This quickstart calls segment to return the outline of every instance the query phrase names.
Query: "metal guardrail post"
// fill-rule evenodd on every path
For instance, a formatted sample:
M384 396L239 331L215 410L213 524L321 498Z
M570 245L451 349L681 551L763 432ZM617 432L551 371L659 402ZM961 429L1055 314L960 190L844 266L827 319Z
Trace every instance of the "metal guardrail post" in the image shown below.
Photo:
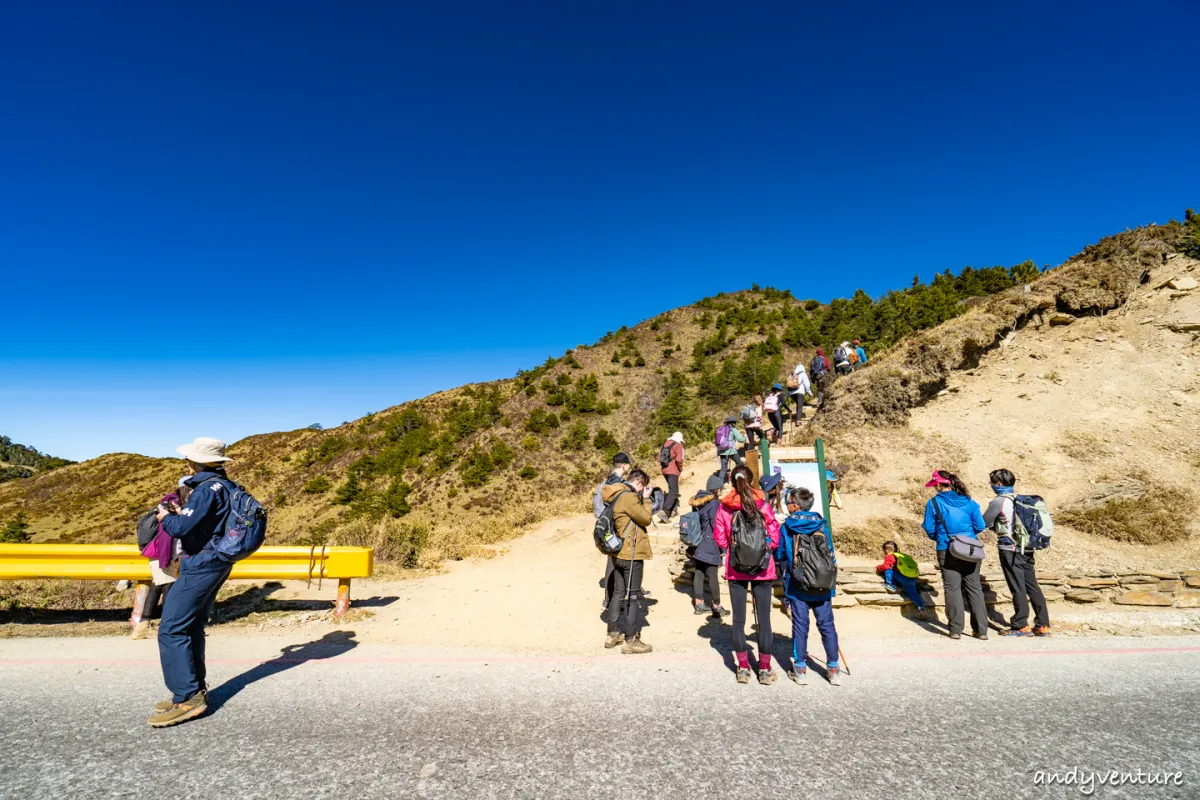
M347 578L341 578L338 583L337 598L334 611L334 617L340 619L349 610L350 604L350 597L351 579Z

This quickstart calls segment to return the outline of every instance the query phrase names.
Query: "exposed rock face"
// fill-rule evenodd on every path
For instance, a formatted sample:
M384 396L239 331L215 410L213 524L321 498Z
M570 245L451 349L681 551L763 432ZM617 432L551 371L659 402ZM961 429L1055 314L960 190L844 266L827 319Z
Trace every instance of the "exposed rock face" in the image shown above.
M1125 605L1158 606L1172 606L1175 599L1173 595L1159 592L1147 591L1131 591L1116 595L1114 603Z

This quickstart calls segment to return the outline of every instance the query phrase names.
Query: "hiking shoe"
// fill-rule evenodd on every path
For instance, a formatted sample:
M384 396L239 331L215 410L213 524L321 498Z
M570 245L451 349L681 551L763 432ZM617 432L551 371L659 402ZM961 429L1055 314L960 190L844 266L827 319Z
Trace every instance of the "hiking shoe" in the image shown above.
M949 638L953 640L960 640L961 638L961 634L959 633L950 633Z
M891 584L885 584L885 591L890 594L895 594L898 592L898 588Z
M131 633L131 639L136 640L147 638L149 638L151 628L149 620L140 620L134 627Z
M736 679L739 684L747 684L750 682L751 674L750 670L746 668L739 668L736 673Z
M621 650L622 654L644 654L652 652L652 646L646 643L641 642L640 635L630 640L626 640Z
M624 643L624 636L619 630L611 633L607 634L604 644L605 649L610 649L615 647Z
M807 685L808 681L808 672L807 668L799 670L794 668L787 671L787 676L794 682L799 685Z
M1032 631L1030 627L1027 626L1019 628L1014 628L1001 632L1001 636L1023 637L1032 635Z
M778 675L773 669L768 669L766 670L761 670L758 674L758 682L762 685L772 685L777 681Z
M152 727L159 728L172 726L202 715L207 711L207 692L201 690L181 703L173 703L167 708L152 715L148 719L148 724Z
M975 638L981 641L987 641L989 637L987 633L981 634L973 634L974 638Z
M169 709L174 703L172 699L168 699L168 700L156 702L153 707L153 708L156 713L160 713Z
M1033 629L1033 635L1039 637L1045 637L1053 635L1049 626L1038 626Z
M719 605L712 606L712 617L719 619L725 616L729 615L729 611L723 607Z
M702 615L709 614L713 612L712 608L706 604L702 603L698 604L694 604L694 615Z
M841 671L837 668L828 669L827 679L830 685L837 686L841 685Z

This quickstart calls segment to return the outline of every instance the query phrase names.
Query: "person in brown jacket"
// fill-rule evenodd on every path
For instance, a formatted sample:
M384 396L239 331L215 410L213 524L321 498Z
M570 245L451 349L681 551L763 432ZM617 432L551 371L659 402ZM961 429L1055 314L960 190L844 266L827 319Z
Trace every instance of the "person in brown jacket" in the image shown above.
M665 502L659 515L659 522L666 524L675 513L679 502L679 480L684 461L683 434L677 430L662 446L660 454L660 465L662 469L662 473L668 484L668 491Z
M648 475L639 468L629 472L626 482L609 484L603 487L602 496L605 504L612 503L614 530L623 538L623 546L617 555L613 557L612 600L602 617L607 624L606 649L624 643L621 652L625 654L639 654L652 652L652 647L640 640L642 601L641 586L645 561L654 557L647 530L652 518L651 489Z

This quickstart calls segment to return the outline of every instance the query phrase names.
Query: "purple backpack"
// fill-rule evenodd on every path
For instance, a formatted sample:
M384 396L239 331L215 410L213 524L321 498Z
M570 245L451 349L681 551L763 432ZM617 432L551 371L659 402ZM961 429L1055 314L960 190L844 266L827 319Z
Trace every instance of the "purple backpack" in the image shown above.
M728 450L731 446L731 430L730 426L726 424L719 427L716 432L715 439L715 445L718 451Z

